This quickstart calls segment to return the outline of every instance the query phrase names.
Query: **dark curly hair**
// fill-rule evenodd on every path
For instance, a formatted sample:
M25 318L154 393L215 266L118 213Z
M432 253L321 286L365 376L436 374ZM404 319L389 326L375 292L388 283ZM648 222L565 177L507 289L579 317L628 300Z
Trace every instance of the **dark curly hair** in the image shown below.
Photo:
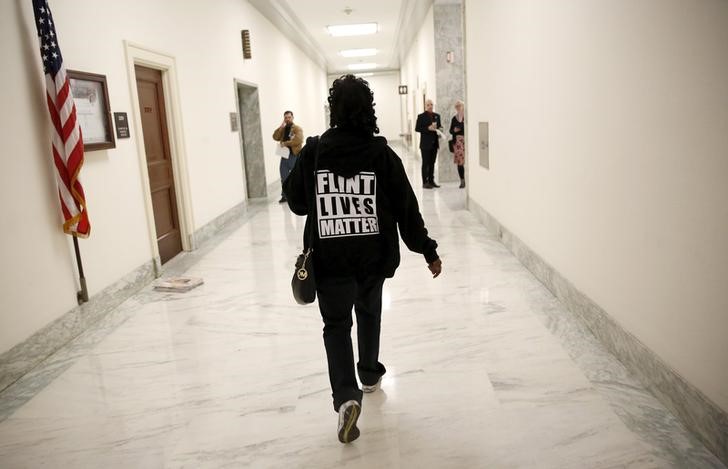
M330 106L330 127L336 127L371 135L380 133L376 123L377 119L374 109L373 94L367 81L350 74L342 76L334 81L329 91L328 101Z

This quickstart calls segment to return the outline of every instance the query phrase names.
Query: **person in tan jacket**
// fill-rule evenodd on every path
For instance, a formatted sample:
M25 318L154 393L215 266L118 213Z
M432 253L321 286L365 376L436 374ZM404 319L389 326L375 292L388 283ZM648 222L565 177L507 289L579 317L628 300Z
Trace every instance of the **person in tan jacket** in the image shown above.
M279 142L280 147L288 149L287 156L281 156L279 168L280 172L281 186L295 165L298 156L303 146L303 132L302 128L293 122L293 113L285 110L283 122L277 127L273 133L273 139ZM278 203L285 203L286 199L285 194L281 191L281 198Z

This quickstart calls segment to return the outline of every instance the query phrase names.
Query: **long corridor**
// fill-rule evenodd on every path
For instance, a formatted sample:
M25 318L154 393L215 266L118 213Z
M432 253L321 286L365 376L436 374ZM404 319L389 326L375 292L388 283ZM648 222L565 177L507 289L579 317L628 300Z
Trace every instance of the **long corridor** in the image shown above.
M303 221L273 199L249 204L245 216L197 251L181 255L167 266L166 275L182 274L203 277L204 285L185 294L159 293L147 287L0 395L0 467L119 468L199 467L304 468L711 468L723 467L575 321L557 300L465 208L465 195L453 182L431 192L418 189L417 160L401 148L429 230L440 246L444 274L432 280L422 256L402 250L403 260L395 278L385 282L381 360L388 368L381 390L364 398L359 440L344 446L336 438L337 415L332 412L318 306L296 306L290 294L291 265L301 245Z

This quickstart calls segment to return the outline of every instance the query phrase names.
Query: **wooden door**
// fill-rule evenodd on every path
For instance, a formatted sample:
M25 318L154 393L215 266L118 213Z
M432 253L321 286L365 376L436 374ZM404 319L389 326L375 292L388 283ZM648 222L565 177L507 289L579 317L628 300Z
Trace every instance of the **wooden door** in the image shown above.
M159 251L162 263L166 262L177 254L182 251L181 233L180 229L168 135L162 79L160 71L139 66L135 66L139 105L141 116L151 195Z

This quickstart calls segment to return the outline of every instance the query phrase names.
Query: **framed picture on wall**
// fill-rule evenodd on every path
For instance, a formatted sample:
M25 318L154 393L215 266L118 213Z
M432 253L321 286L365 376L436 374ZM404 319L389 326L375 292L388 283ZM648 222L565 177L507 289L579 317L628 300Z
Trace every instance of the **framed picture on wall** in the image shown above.
M82 132L85 152L91 151L115 148L115 142L106 79L105 75L96 74L71 70L67 70L67 75L69 79L77 114L77 118Z

